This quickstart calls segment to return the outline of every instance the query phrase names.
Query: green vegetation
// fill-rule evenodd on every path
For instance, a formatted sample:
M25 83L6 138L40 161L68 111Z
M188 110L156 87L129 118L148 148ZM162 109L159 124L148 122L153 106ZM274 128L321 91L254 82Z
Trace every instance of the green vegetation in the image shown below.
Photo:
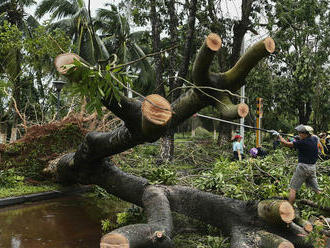
M3 145L0 148L0 155L1 159L0 164L0 197L6 197L22 195L59 189L62 187L54 183L53 179L46 173L43 170L50 160L57 158L61 154L71 150L79 145L85 133L77 123L65 123L61 125L47 125L42 128L39 126L32 127L28 132L24 139L11 144Z
M17 184L17 185L10 187L6 188L0 187L0 198L12 197L26 195L36 193L45 192L50 191L57 190L61 189L61 186L57 185L45 185L35 186L27 184Z

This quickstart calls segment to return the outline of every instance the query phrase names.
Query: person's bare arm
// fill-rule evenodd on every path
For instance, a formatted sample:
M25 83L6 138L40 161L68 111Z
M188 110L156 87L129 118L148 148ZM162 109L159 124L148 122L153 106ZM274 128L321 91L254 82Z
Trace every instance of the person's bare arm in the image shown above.
M293 145L294 147L293 142L289 142L285 140L282 136L279 135L280 142L285 146L289 147L293 147Z

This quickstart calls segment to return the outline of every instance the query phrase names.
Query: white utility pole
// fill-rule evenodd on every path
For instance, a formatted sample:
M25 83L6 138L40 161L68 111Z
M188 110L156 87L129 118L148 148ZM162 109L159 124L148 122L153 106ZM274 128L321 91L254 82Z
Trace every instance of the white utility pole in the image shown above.
M245 103L245 85L243 85L240 90L241 99L240 100L241 103ZM240 135L244 138L245 138L244 135L244 118L240 118L240 125L241 123L240 130ZM242 56L245 51L244 42L244 35L243 37L241 47L240 55ZM242 139L242 145L244 145L244 139Z

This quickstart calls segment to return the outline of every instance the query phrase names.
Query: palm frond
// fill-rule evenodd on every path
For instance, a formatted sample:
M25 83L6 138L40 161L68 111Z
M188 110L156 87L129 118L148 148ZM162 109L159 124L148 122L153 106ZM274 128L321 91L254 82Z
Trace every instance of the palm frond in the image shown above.
M69 1L65 0L43 0L37 7L35 12L35 16L38 18L42 17L48 13L52 13L52 18L56 18L60 19L60 18L69 16L75 13L76 11L76 6Z
M26 20L27 25L32 28L36 28L41 25L40 24L33 16L32 16L30 14Z
M130 34L131 41L132 40L136 41L140 40L146 36L147 36L151 33L148 31L137 31L135 32Z
M69 36L73 37L74 33L76 30L75 24L73 20L71 19L63 19L59 21L53 23L49 25L50 30L60 29L66 32Z
M61 3L53 12L51 16L55 19L55 18L59 19L63 18L70 17L76 13L79 12L80 9L78 8L77 4L71 4L70 2L66 1L61 1Z
M22 4L23 5L26 7L30 7L36 4L36 1L32 0L22 0L20 1Z
M91 36L90 32L84 32L81 38L83 41L80 45L80 53L79 55L89 63L93 65L96 64L95 51L95 49L92 36Z
M96 34L94 35L97 46L99 50L99 56L97 56L97 59L105 60L109 59L110 56L108 50L107 50L105 45L98 35Z

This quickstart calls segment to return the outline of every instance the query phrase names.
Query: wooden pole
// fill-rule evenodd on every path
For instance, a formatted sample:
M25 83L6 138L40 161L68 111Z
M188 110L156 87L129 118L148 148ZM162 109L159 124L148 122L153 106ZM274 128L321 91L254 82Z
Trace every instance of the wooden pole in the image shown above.
M260 130L256 130L256 147L260 147L261 145L260 134ZM261 120L260 117L257 117L256 122L256 127L259 128L260 128L260 124Z

